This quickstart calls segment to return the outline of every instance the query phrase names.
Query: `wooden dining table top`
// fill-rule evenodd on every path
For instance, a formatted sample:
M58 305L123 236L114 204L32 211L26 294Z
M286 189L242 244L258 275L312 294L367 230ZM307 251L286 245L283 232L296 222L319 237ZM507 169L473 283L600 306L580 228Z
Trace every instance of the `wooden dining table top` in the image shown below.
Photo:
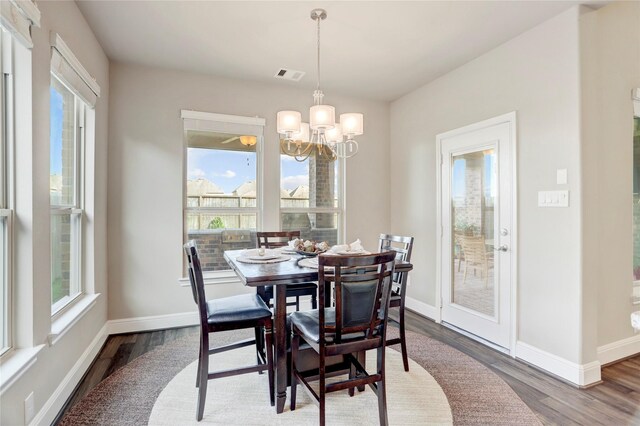
M314 268L310 268L298 265L299 261L306 257L298 254L285 254L292 257L287 261L271 263L244 263L236 260L245 250L229 250L224 252L224 258L240 279L244 285L255 287L268 285L291 284L318 280L318 271ZM412 270L413 266L410 262L397 262L394 269L398 272L407 272Z

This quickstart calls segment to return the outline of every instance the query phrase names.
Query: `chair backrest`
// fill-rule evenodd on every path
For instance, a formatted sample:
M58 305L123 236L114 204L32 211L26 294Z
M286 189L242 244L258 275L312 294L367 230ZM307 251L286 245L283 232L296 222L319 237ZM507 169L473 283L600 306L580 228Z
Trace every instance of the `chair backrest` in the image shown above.
M319 317L321 345L326 345L325 338L326 333L334 334L333 343L340 344L342 337L349 334L364 332L364 339L384 339L388 314L390 294L396 253L392 251L361 256L343 256L319 255L319 298ZM326 290L332 283L335 287L335 324L325 324L325 307L331 303L325 300Z
M396 253L396 261L410 262L411 260L414 237L401 236L388 234L380 234L378 252L393 251ZM394 283L396 283L396 287L393 291L403 292L402 284L406 282L406 272L401 273L395 273L393 279Z
M483 236L476 237L461 235L455 235L460 245L466 262L470 264L480 264L487 261L487 256L485 240Z
M195 302L198 306L199 314L202 326L206 326L208 316L206 298L204 288L204 281L200 262L196 245L194 240L189 240L183 247L187 257L189 276L193 297Z
M257 239L257 248L263 247L268 249L286 246L291 239L300 238L300 231L298 230L296 231L281 231L259 232L256 233Z

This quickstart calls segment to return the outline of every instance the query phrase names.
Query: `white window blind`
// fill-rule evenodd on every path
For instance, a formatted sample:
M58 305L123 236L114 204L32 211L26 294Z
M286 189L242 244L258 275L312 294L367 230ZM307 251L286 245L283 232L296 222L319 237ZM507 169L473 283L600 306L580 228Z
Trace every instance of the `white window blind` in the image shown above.
M94 109L98 97L100 96L100 87L95 80L83 66L59 35L52 31L51 36L52 55L51 53L51 72L88 105Z
M34 2L30 0L2 0L0 3L0 25L5 29L13 34L17 40L29 48L33 47L30 30L32 25L38 27L40 26L40 12Z

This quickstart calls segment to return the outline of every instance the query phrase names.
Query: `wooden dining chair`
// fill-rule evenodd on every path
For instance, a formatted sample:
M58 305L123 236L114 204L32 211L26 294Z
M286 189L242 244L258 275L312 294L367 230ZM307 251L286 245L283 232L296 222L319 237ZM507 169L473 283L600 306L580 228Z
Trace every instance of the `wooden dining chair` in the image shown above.
M355 256L319 255L319 306L318 310L294 312L290 316L292 331L291 356L291 392L290 409L295 411L297 383L301 384L315 403L319 405L320 425L325 425L325 397L327 393L348 389L352 397L355 388L368 384L377 395L380 425L388 425L385 384L385 359L386 331L390 296L396 252L386 252L369 255ZM305 341L319 356L319 368L308 371L298 371L298 357L301 340ZM359 354L372 349L377 349L377 365L375 373L368 373L362 363L363 358ZM346 371L349 377L337 382L327 383L325 378ZM327 357L343 356L342 362L327 365ZM319 380L319 392L314 391L310 384L311 380ZM332 284L335 291L334 308L329 299Z
M300 231L271 231L269 232L257 232L257 248L263 247L267 249L277 248L287 246L289 241L293 239L300 238ZM296 311L300 311L300 296L311 296L311 301L312 309L317 309L317 284L312 282L303 283L287 285L287 298L291 298L295 297L295 302L287 302L287 306L296 306ZM262 296L266 303L270 303L274 295L272 286L266 286L258 289L258 293Z
M246 294L216 299L207 301L205 297L203 276L197 249L193 239L184 245L184 250L187 255L189 275L194 300L198 306L200 322L200 344L196 384L199 389L196 416L197 421L202 420L205 404L208 380L253 372L268 371L270 403L274 406L274 385L272 341L272 313L263 300L256 294ZM209 372L209 356L230 350L252 345L256 345L257 353L262 354L264 349L258 347L259 342L255 339L248 339L224 346L211 349L209 339L211 333L248 328L254 328L256 332L256 337L264 331L266 342L266 356L258 360L257 365L228 370Z
M400 344L405 372L409 370L405 331L405 305L406 291L408 276L407 272L401 273L394 273L392 292L390 300L390 308L399 308L399 337L387 340L386 345ZM386 234L380 234L379 239L379 252L390 251L396 252L396 261L410 262L412 253L414 238L410 237Z

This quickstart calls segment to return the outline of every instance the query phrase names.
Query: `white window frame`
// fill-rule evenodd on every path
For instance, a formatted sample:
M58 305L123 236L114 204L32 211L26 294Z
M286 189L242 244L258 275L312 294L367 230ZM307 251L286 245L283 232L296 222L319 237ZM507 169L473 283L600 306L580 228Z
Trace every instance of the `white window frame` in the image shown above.
M278 197L279 213L278 217L280 229L284 228L282 223L283 214L299 214L330 213L337 214L337 244L344 242L345 236L345 222L346 224L345 210L346 178L345 180L346 168L346 160L342 158L335 159L337 165L336 169L338 174L337 183L338 197L337 195L338 206L333 208L323 207L312 207L300 208L282 207L282 203L279 195ZM285 154L280 154L279 159L280 174L279 189L282 178L282 160L281 156Z
M71 205L57 205L51 204L50 209L51 216L70 216L73 240L71 242L71 260L70 282L72 282L71 288L77 288L77 292L63 298L56 302L51 304L51 314L54 319L63 314L65 310L86 293L82 272L82 267L84 260L84 241L83 237L85 172L84 159L86 132L86 111L89 107L73 90L53 74L51 74L51 79L55 79L74 94L74 110L75 118L74 123L75 127L74 138L74 198Z
M0 58L0 153L0 172L2 176L0 187L0 216L2 220L0 224L0 240L3 256L0 260L3 264L0 278L4 295L3 299L5 304L3 308L6 318L1 319L2 333L4 339L0 340L0 355L9 351L13 345L13 276L12 272L13 256L13 224L14 186L13 171L14 167L13 156L13 139L14 133L13 124L13 72L12 49L12 36L0 27L0 42L2 46Z
M183 198L183 217L182 221L183 231L183 243L188 240L187 214L195 209L187 207L187 178L188 142L186 136L188 130L198 130L234 134L238 133L251 134L257 136L256 151L256 207L238 208L213 208L201 207L197 210L211 213L232 214L256 214L256 230L262 229L264 200L264 169L263 165L264 159L264 128L266 120L260 117L251 117L187 110L181 110L181 116L183 123ZM226 284L232 282L237 282L237 277L231 269L215 271L204 271L203 276L206 284ZM181 285L188 285L188 279L184 276L186 272L186 265L183 265L182 277L179 281ZM249 126L254 127L254 131L248 131ZM246 131L242 126L247 126Z

